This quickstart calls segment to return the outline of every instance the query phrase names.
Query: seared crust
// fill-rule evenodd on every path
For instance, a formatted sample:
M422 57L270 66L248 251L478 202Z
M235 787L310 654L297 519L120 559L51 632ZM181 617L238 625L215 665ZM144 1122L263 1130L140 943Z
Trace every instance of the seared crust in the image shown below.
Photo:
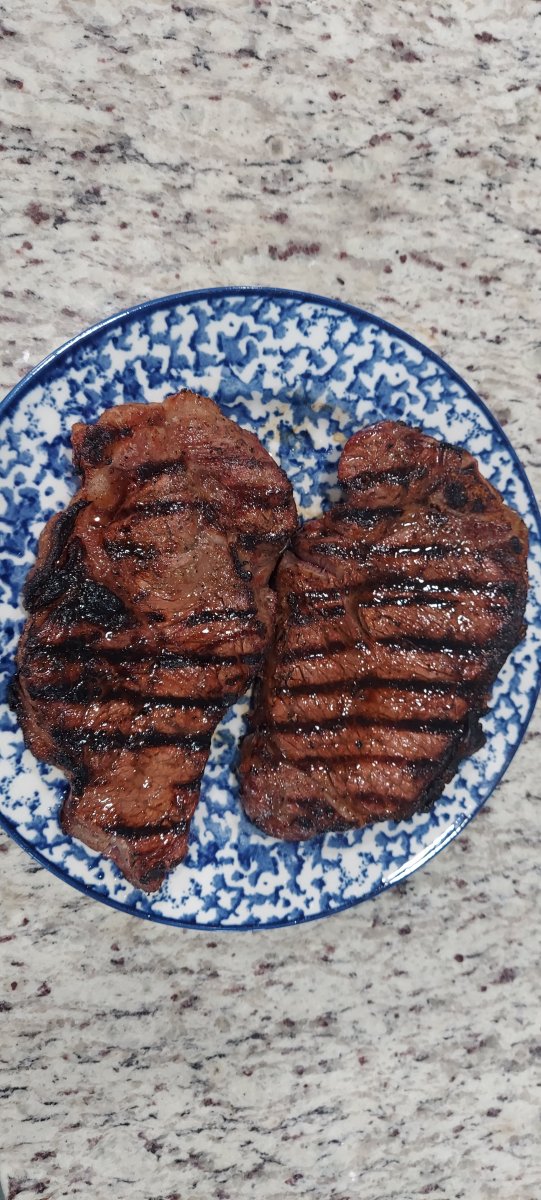
M190 823L215 727L231 703L246 690L263 661L272 630L274 598L267 584L277 559L297 527L291 484L255 437L226 418L211 400L185 390L157 405L128 404L106 411L94 426L77 424L72 432L74 462L83 477L82 487L65 511L50 519L41 535L36 563L25 582L24 601L31 614L21 637L13 698L27 744L37 756L64 769L72 787L61 814L63 829L113 859L131 882L150 891L159 887L167 871L186 855Z
M522 637L527 588L527 532L522 520L480 474L476 461L465 451L439 442L416 429L390 420L360 431L345 446L338 470L345 497L326 514L303 526L276 571L277 612L275 637L255 702L251 734L243 745L240 772L246 813L264 832L294 840L386 819L402 819L433 804L461 761L484 741L479 719L487 708L491 685L513 647Z

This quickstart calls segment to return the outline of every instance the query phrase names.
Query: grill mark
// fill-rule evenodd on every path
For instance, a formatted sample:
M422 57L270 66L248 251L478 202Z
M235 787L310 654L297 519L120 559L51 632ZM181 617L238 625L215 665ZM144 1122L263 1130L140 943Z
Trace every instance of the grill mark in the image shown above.
M340 590L335 588L323 589L308 589L299 593L289 592L287 598L296 596L300 599L312 600L316 602L326 600L343 601L344 594L356 597L366 593L371 600L374 593L386 590L403 590L412 593L412 598L421 603L419 593L437 595L441 592L452 595L466 593L474 595L503 596L511 600L516 596L517 586L514 582L476 582L469 577L459 573L455 576L429 581L421 577L393 572L373 578L368 589L363 585L354 585ZM386 603L379 596L373 600L378 604Z
M417 801L405 802L403 794L395 795L387 793L378 793L372 790L364 789L359 789L353 792L348 787L348 796L351 800L365 802L371 805L375 803L382 806L385 812L392 812L388 819L399 820L403 818L394 814L402 812L406 803L409 810L416 811ZM318 808L322 803L329 812L329 817L333 819L333 824L326 827L325 831L330 831L338 828L343 829L356 827L357 823L354 819L347 821L338 814L329 804L311 797L296 797L292 803L295 807L300 806L307 808L306 826L311 829L313 822L310 810L315 810L313 814L317 817ZM298 818L294 818L294 824L298 826L300 822ZM378 816L375 820L382 820L384 817Z
M323 600L331 600L342 601L343 597L343 593L338 589L334 588L328 589L311 589L298 593L290 592L288 596L296 596L316 601Z
M517 585L511 582L477 582L460 572L455 576L430 581L418 576L414 578L410 575L393 572L388 574L373 578L370 585L369 595L377 591L387 589L400 589L417 593L419 589L423 594L445 592L452 594L469 593L473 595L503 595L511 599L516 595ZM355 595L360 590L365 590L361 584L361 589L353 588L351 590Z
M125 687L113 688L104 680L88 684L83 678L80 682L73 684L66 683L52 684L28 688L28 693L31 699L52 702L65 702L84 705L97 702L123 702L130 703L144 712L160 708L170 708L181 711L196 709L206 713L221 712L238 698L239 691L225 692L205 697L189 696L184 697L176 695L166 694L149 695Z
M106 463L111 463L112 457L105 457L105 451L113 447L114 443L120 440L133 437L133 427L119 425L113 426L98 423L87 427L84 433L80 450L74 450L74 465L80 470L83 460L86 466L99 466Z
M344 606L339 604L334 605L328 605L320 609L318 615L324 619L331 619L337 617L346 615L346 610Z
M226 666L244 663L248 665L259 666L264 658L262 652L247 652L239 654L219 656L215 655L202 655L161 650L156 652L147 647L130 646L125 648L97 647L85 639L74 637L52 644L40 644L35 648L37 653L50 658L57 658L77 662L82 659L85 664L92 660L102 659L113 664L138 663L146 663L165 668L181 666Z
M281 689L282 694L301 695L329 695L344 694L353 695L367 689L380 688L397 690L422 694L427 693L444 695L451 694L457 694L462 695L471 689L468 685L440 680L421 680L393 678L382 678L375 675L368 674L357 678L337 681L326 681L318 683L299 683Z
M87 507L89 501L81 499L71 503L66 509L57 516L52 533L48 550L43 560L39 563L39 559L25 582L22 595L24 604L29 612L34 613L50 605L62 595L66 587L66 581L63 570L58 568L58 563L67 547L79 513Z
M87 576L74 566L63 597L54 610L53 619L55 623L70 626L85 624L97 626L110 631L117 631L132 624L132 618L123 601L110 589Z
M291 623L300 626L306 626L312 624L321 619L326 620L346 616L346 610L342 604L328 605L321 608L315 611L301 612L298 606L291 604L291 610L290 617Z
M306 594L301 593L289 592L286 598L289 605L291 623L300 626L305 626L313 623L320 618L329 619L334 617L346 615L346 610L343 603L328 604L318 609L306 610L303 603L306 599ZM337 600L340 594L337 592Z
M487 612L491 615L506 616L513 612L513 604L500 604L490 603L487 607Z
M233 543L230 546L230 553L234 569L239 578L245 582L250 582L252 579L252 573L243 563L238 553L237 547Z
M491 650L498 639L491 638L483 642L465 641L450 638L440 639L435 638L391 635L387 637L382 636L374 640L376 645L384 645L397 650L414 651L430 651L440 653L453 653L474 656ZM283 663L294 663L300 661L328 657L336 653L366 649L367 642L363 641L329 641L317 647L303 648L286 652L282 657Z
M400 718L351 715L304 721L295 720L282 722L273 722L266 726L261 726L261 732L306 734L329 730L337 730L341 728L370 727L380 727L412 732L429 733L455 734L464 728L464 717L457 720L445 718Z
M470 641L447 637L443 638L418 637L409 635L398 636L394 635L387 637L379 637L376 642L399 650L414 651L433 651L439 653L453 653L474 656L490 651L495 643L495 638L489 638L484 641Z
M51 730L52 735L59 746L78 752L88 749L95 753L104 752L115 749L132 751L152 747L176 746L182 747L195 753L210 748L212 734L208 732L199 734L174 734L152 729L137 734L126 733L121 730L105 731L96 731L81 729L75 730L56 727Z
M274 533L253 531L239 534L238 543L243 549L253 549L262 544L273 545L281 545L286 543L287 539L283 532Z
M302 594L289 592L286 599L289 606L290 614L290 621L299 626L303 626L310 622L313 618L310 614L306 614L301 611L302 599Z
M362 471L357 475L347 480L346 487L358 490L365 490L383 483L402 485L407 485L415 480L419 480L427 476L427 467L398 467L380 471Z
M85 702L90 696L94 697L95 693L90 693L87 685L83 680L76 683L70 683L50 684L34 686L30 685L28 688L28 694L32 700L41 700L50 702L63 701Z
M190 511L200 512L210 524L216 524L217 516L215 507L207 501L199 499L192 500L178 499L166 499L147 501L138 501L134 504L122 509L121 516L123 520L133 516L148 518L159 516L172 515Z
M452 597L446 593L442 596L414 596L408 597L376 596L370 600L357 600L358 608L366 609L401 608L411 607L416 608L424 608L429 607L439 610L454 610L465 598L458 592ZM484 611L490 614L497 614L506 615L512 610L512 602L510 601L506 604L489 604Z
M385 597L379 596L369 600L359 600L357 604L359 608L368 609L375 608L380 609L388 607L430 607L441 610L448 609L453 609L459 601L457 598L453 599L448 599L426 596L394 597Z
M173 475L182 473L185 469L185 463L182 457L166 460L159 462L148 461L140 464L136 467L135 472L137 479L142 482L157 478L163 475Z
M219 713L238 699L238 692L225 693L204 699L195 697L180 697L172 695L154 696L144 695L143 700L143 711L149 711L164 707L182 711L193 709L199 710L204 713Z
M412 776L420 776L431 773L435 766L433 759L422 757L410 759L401 755L345 754L338 754L330 758L321 759L318 751L312 756L307 755L300 758L295 758L294 763L295 768L311 768L316 764L327 770L330 765L335 766L355 762L359 764L364 762L370 764L375 762L384 765L395 766L402 770L406 770Z
M446 483L443 489L443 494L445 502L453 509L459 511L463 511L467 505L468 499L468 493L462 482L452 480Z
M186 819L181 819L168 825L160 824L148 825L138 829L122 823L113 823L102 826L104 832L131 842L142 840L149 837L162 836L173 834L184 834L188 831L190 822ZM196 787L197 783L189 786Z
M202 610L189 616L186 623L188 627L204 624L238 619L241 620L250 620L258 615L256 608L245 609L241 609L229 608L231 609L211 610Z
M350 545L334 542L314 542L311 548L314 553L329 557L335 557L344 561L353 560L360 562L366 562L372 555L390 557L402 557L422 555L426 559L441 559L464 553L464 548L461 546L443 543L438 543L422 546L382 546L374 543L368 546Z
M332 511L332 517L333 521L346 521L357 522L364 525L371 525L382 519L399 518L403 513L403 508L399 506L387 505L368 507L362 507L345 504L343 508L339 506Z

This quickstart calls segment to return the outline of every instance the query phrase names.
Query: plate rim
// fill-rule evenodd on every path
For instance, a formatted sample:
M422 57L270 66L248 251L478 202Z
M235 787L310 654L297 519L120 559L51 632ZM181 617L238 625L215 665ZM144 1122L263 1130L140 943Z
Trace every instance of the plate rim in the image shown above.
M454 368L435 351L399 326L355 304L312 292L269 285L237 285L231 284L176 292L137 302L106 317L67 340L43 358L12 387L0 402L1 417L33 387L51 364L58 363L75 347L91 342L97 335L129 319L178 304L237 295L241 296L278 297L316 304L342 312L357 320L372 322L392 335L396 336L430 358L460 385L493 426L517 465L539 541L541 541L541 512L527 473L503 427L477 392ZM442 838L430 847L405 870L400 870L398 879L382 882L365 895L346 902L328 912L320 912L291 919L285 918L260 925L249 923L236 924L202 923L128 907L112 897L100 894L83 882L73 878L26 841L9 819L0 812L0 828L39 865L86 897L95 900L128 916L135 916L148 922L201 932L254 933L300 926L325 918L339 915L377 897L383 892L404 882L428 863L459 836L484 806L508 769L522 743L541 691L541 672L540 668L519 738L481 803L457 825L457 820Z

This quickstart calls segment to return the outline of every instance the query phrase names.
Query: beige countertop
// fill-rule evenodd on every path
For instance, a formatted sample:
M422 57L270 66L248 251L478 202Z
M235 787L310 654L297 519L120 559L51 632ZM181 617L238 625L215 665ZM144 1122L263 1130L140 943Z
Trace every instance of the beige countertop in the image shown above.
M5 391L53 347L96 320L140 299L208 284L257 283L296 287L350 300L397 323L441 353L473 385L502 423L536 486L541 480L539 229L539 57L534 3L376 3L246 0L114 4L111 0L51 0L45 9L13 1L2 16L2 154L1 381ZM6 1198L110 1200L283 1200L288 1196L329 1200L537 1200L541 1190L538 1093L539 1077L539 717L481 817L428 868L371 903L314 925L264 933L211 935L151 925L92 903L53 878L1 835L0 1030L1 1093L0 1180Z

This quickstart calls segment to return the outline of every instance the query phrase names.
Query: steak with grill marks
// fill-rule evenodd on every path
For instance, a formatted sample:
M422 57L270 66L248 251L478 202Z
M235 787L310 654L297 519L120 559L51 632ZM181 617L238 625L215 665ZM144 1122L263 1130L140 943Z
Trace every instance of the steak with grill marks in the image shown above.
M479 718L488 707L491 684L522 633L527 589L527 531L521 519L481 475L471 455L400 423L386 421L358 432L347 442L338 469L346 496L327 513L303 526L276 571L277 609L275 638L256 697L251 734L244 742L240 770L246 814L264 831L281 838L302 839L330 830L343 830L383 819L402 819L433 804L461 761L483 743Z
M41 536L37 560L25 584L24 601L31 614L21 637L13 696L26 741L36 756L64 769L72 786L61 815L62 828L112 859L131 882L150 891L159 887L167 871L186 855L189 829L214 729L231 703L242 694L260 669L272 631L275 598L267 584L278 557L296 528L296 511L289 482L255 436L228 420L211 400L185 390L156 405L129 404L110 409L93 425L76 424L72 433L74 463L83 476L82 487L65 511L50 519Z

